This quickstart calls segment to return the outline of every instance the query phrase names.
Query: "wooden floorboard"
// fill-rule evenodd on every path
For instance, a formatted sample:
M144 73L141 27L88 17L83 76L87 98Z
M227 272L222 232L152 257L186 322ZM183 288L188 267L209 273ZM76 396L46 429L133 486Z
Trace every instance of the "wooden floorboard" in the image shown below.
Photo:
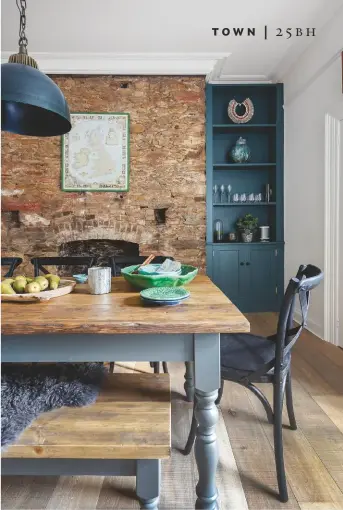
M262 406L248 390L235 384L226 383L221 405L219 422L217 430L220 456L217 479L222 510L343 510L343 351L320 340L306 330L295 348L292 361L294 403L298 426L297 432L287 429L287 414L284 412L284 434L286 467L290 498L287 504L278 503L272 440L272 427L267 422ZM139 505L134 496L135 480L130 477L2 477L2 509L61 510L115 510L138 509ZM173 395L172 412L173 443L172 459L163 462L162 490L160 510L190 510L194 508L195 496L193 491L196 481L196 467L193 453L186 458L178 451L185 443L189 429L192 411L192 406L184 401L183 380L184 369L182 364L170 363ZM263 335L274 334L277 317L274 313L248 315L254 333ZM116 364L116 372L151 371L149 363L131 363ZM271 388L266 385L261 385L267 395L271 398Z
M221 403L221 408L240 475L250 510L273 510L280 509L291 510L300 509L291 489L289 493L289 503L280 503L277 499L277 484L275 474L274 458L273 451L263 427L264 417L261 424L245 388L233 383L225 383L225 389ZM271 428L270 424L266 425Z
M325 452L325 448L317 440L319 435L326 442L326 427L321 428L319 424L329 420L325 420L326 416L310 397L305 401L303 397L300 405L295 404L295 410L298 421L298 430L294 431L287 428L288 420L285 412L283 421L286 426L283 433L284 441L284 454L288 483L298 503L316 502L339 503L343 500L343 495L332 476L335 459L326 457L320 458ZM252 404L271 445L273 444L273 428L266 423L264 411L254 397L249 395ZM319 409L318 426L311 422L314 416L312 403ZM332 435L337 431L336 427L331 423L325 423ZM270 399L272 391L264 391ZM313 449L316 443L317 450ZM299 387L294 389L300 391ZM337 448L341 449L338 443ZM294 386L297 386L296 380Z
M343 435L343 396L337 395L328 395L330 396L324 395L318 395L313 398L337 427Z
M91 509L96 508L103 482L104 477L90 476L77 476L71 477L61 476L46 507L47 510L78 510L82 508L87 509Z

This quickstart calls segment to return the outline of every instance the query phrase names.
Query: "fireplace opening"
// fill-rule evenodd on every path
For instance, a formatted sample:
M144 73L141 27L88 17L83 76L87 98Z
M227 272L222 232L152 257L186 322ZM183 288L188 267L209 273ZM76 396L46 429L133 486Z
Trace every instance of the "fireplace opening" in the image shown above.
M94 257L94 266L109 266L109 258L112 256L134 256L139 255L139 244L122 240L96 239L86 240L72 241L61 244L59 248L59 256L89 256ZM62 275L67 275L76 274L79 272L84 272L86 268L78 268L67 266L65 266L58 272Z

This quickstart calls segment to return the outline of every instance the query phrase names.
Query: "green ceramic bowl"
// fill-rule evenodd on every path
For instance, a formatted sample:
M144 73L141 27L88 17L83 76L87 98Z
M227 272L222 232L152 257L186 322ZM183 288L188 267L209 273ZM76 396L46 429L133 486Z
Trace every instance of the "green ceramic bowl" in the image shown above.
M157 287L174 287L186 285L194 279L198 272L198 268L188 265L182 265L181 270L181 274L172 276L154 275L132 274L134 270L139 266L133 265L122 269L121 273L126 281L133 285L136 289L143 289Z

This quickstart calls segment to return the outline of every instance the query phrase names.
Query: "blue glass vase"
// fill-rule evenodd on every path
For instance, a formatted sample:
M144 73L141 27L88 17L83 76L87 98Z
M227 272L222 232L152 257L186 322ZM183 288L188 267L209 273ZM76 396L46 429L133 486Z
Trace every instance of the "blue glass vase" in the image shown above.
M236 163L244 163L248 161L249 161L251 155L251 151L249 147L246 142L246 140L241 137L240 136L236 143L232 148L230 152L230 156L233 162Z

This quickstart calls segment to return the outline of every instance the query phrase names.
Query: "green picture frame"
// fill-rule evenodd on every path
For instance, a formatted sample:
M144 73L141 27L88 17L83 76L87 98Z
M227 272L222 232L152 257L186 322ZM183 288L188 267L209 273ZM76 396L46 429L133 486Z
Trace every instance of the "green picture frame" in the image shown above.
M72 128L70 132L62 136L61 145L61 190L68 192L92 191L97 192L129 192L130 164L130 113L112 112L72 112L71 117Z

